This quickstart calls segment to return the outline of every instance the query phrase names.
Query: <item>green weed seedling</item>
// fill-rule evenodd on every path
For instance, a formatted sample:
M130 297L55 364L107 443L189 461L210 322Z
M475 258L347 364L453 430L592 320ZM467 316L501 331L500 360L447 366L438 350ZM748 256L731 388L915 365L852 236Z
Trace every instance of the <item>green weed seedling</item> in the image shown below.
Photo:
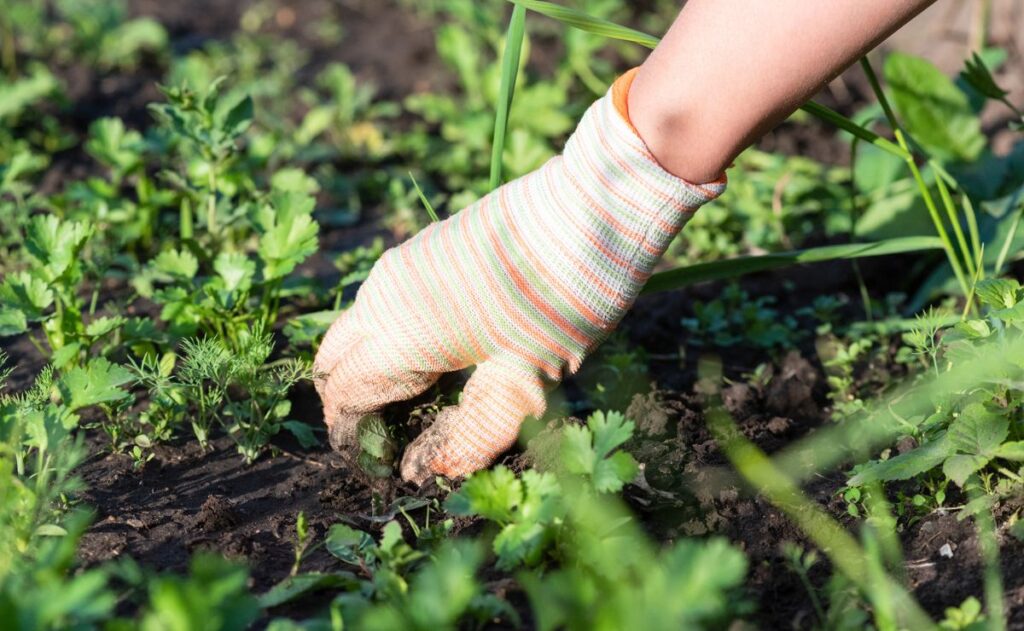
M255 257L236 251L222 251L212 259L210 274L201 274L202 264L189 248L165 250L149 263L142 274L132 281L141 296L150 298L162 306L161 318L169 323L173 334L182 337L203 333L224 339L237 349L244 335L253 325L270 327L277 319L283 297L292 291L286 284L288 277L299 264L316 251L319 226L312 217L315 201L313 197L302 193L275 191L252 211L252 222L258 236Z
M185 164L185 178L168 171L164 174L190 195L182 202L180 220L180 235L182 239L193 239L193 223L191 203L201 201L205 207L205 225L208 235L217 242L221 237L220 214L228 210L221 211L219 202L222 182L226 170L238 152L238 140L252 123L254 112L253 100L247 96L228 104L220 98L220 88L226 78L222 77L210 84L203 96L199 96L186 85L162 88L168 103L151 104L150 108L161 124L176 139L180 158Z
M693 303L694 318L686 318L681 321L684 330L689 334L687 341L694 344L727 347L745 345L767 350L780 350L792 347L799 335L799 329L791 316L783 316L772 306L776 300L771 296L751 297L735 283L724 289L720 298L706 303L698 301Z
M46 346L32 334L29 338L41 353L59 367L80 364L95 344L117 332L125 320L118 317L101 317L85 322L96 310L96 300L86 303L80 294L88 269L82 255L93 233L93 226L87 222L63 221L53 215L35 215L23 233L23 243L29 266L23 271L6 275L0 286L0 335L18 335L29 331L29 325L39 323L45 338Z
M1022 485L1018 462L1024 461L1024 447L1015 422L1024 400L1015 378L1022 367L1005 363L1006 377L938 403L930 415L910 426L918 447L900 455L859 466L850 484L859 485L875 480L903 480L913 478L940 467L944 477L962 487L974 473L978 473L986 492L1002 494ZM929 372L940 375L965 362L986 356L986 352L1020 336L1020 319L1022 291L1017 280L989 279L976 284L976 297L987 310L985 317L963 320L939 337L933 318L922 319L923 325L906 336L907 343L926 359Z
M239 453L250 463L255 460L278 431L286 429L295 435L303 447L310 447L318 442L307 425L288 418L291 406L286 394L294 384L309 377L309 365L297 360L286 360L267 364L273 348L271 336L258 327L253 331L242 334L235 348L219 338L186 339L183 343L180 361L172 354L158 360L150 355L133 365L139 383L147 387L150 397L149 408L144 416L154 428L169 433L174 419L190 418L193 432L203 448L207 448L214 428L221 427L235 441Z
M96 406L108 407L131 398L124 388L129 376L118 367L98 357L85 365L58 374L51 366L43 370L29 389L21 393L0 395L0 466L5 472L0 478L0 537L9 553L0 562L0 582L10 572L18 570L21 564L32 564L41 542L48 537L65 535L67 531L61 524L64 511L81 485L73 471L87 456L82 433L74 434L81 421L80 410Z
M118 68L127 70L136 67L145 53L157 55L164 53L168 44L168 36L162 25L152 18L128 19L127 3L122 0L59 0L56 4L57 15L71 29L62 29L56 32L64 34L67 39L50 42L56 55L63 56L74 55L77 59L100 69Z

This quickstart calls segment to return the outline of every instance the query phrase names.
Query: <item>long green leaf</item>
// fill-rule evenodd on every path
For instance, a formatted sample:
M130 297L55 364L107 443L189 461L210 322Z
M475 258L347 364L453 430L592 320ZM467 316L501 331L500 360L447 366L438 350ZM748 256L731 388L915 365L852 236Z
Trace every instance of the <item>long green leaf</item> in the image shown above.
M676 289L707 281L735 278L747 274L775 269L795 264L813 263L839 259L852 259L937 249L943 249L943 243L938 237L916 236L891 239L869 243L858 243L835 245L755 256L749 256L688 266L655 274L649 279L641 294L647 294Z
M516 81L518 74L523 41L525 33L525 20L526 8L522 6L514 6L505 43L493 138L490 177L490 189L495 189L501 185L502 160L507 132L509 113L514 95Z
M603 19L592 16L579 10L540 0L508 0L519 7L523 7L552 18L581 30L619 40L636 43L652 49L661 41L656 37L631 28L625 27Z

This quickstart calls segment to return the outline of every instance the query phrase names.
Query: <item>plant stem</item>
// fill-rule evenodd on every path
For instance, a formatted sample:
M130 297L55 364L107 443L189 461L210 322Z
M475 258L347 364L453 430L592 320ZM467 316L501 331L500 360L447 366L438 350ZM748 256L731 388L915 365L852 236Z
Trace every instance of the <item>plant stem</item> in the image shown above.
M185 196L182 200L180 208L179 226L180 236L182 240L189 240L193 238L193 222L191 202L189 198Z
M1009 203L1010 207L1017 205L1016 215L1012 221L1009 230L1000 250L993 272L993 276L998 276L1001 272L1004 265L1009 254L1009 251L1020 224L1022 214L1024 214L1024 203L1021 202L1021 195L1024 190L1024 188L1019 188Z
M967 273L972 277L976 275L976 271L974 268L974 259L969 248L956 211L956 206L941 174L936 176L936 183L949 220L953 228L963 258L967 266Z
M938 234L941 239L949 261L965 296L969 293L969 287L961 265L944 224L938 212L937 206L922 176L908 142L874 70L867 56L861 58L860 63L891 127L898 144L905 151L904 160L910 170Z
M207 202L207 228L212 237L217 235L217 219L216 214L217 198L217 173L218 165L215 163L210 163L210 168L208 178L209 194Z

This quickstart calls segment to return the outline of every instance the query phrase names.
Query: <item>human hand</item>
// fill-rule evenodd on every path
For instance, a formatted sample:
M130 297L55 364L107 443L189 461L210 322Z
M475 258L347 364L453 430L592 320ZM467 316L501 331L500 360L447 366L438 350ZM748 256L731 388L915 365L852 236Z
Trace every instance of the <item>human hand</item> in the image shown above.
M359 419L378 413L386 404L414 397L429 388L444 373L476 366L458 405L443 409L433 424L408 446L401 463L401 477L420 484L437 474L455 478L485 467L515 442L523 419L545 413L545 388L577 370L584 357L614 329L632 303L672 239L699 206L724 191L724 178L702 186L688 183L661 169L629 122L624 100L633 74L628 74L588 110L563 152L536 171L506 185L443 222L433 224L407 242L383 254L358 292L354 305L332 325L321 344L314 366L332 446L337 450L357 449Z

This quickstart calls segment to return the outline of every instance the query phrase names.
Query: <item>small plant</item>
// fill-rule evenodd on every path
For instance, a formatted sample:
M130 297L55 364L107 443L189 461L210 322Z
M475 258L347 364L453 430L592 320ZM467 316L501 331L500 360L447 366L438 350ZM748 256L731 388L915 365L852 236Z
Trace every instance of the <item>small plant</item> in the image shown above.
M695 316L681 321L684 330L690 334L688 342L702 346L730 347L740 345L746 345L767 350L777 350L792 347L800 334L794 318L782 315L772 306L776 300L771 295L753 298L736 284L731 284L723 291L720 298L706 303L697 301L693 305Z
M221 239L221 212L221 195L225 171L238 153L238 140L252 123L254 112L253 100L247 96L233 103L226 103L220 99L220 88L226 78L222 77L214 81L201 97L191 90L187 85L162 88L168 102L150 105L159 122L180 142L180 154L186 165L186 178L167 173L189 196L182 201L180 219L180 235L182 239L193 239L192 204L199 202L205 207L205 225L208 235L216 242Z
M276 191L253 211L251 217L258 234L256 258L240 252L222 251L212 259L210 274L201 274L201 262L189 247L162 251L133 282L140 295L152 299L163 306L162 318L170 323L173 333L184 338L200 332L221 337L237 347L241 338L253 325L269 327L277 320L285 288L284 281L300 263L317 250L318 226L312 217L315 201L311 196L300 193Z
M855 370L858 364L875 344L870 338L864 338L845 342L834 336L828 336L818 340L818 351L826 370L829 389L828 397L832 403L832 419L838 421L851 417L864 409L865 403L857 394L855 379Z
M192 430L201 446L208 447L212 429L219 425L234 441L248 463L254 461L277 432L283 427L293 433L304 447L317 443L308 425L288 419L291 403L286 397L290 388L301 379L308 378L309 367L296 359L266 365L273 348L270 336L259 329L240 336L236 350L218 338L189 339L182 343L182 358L175 371L175 360L146 358L133 365L139 383L147 387L150 394L150 406L145 416L155 428L168 428L169 419L191 417Z

